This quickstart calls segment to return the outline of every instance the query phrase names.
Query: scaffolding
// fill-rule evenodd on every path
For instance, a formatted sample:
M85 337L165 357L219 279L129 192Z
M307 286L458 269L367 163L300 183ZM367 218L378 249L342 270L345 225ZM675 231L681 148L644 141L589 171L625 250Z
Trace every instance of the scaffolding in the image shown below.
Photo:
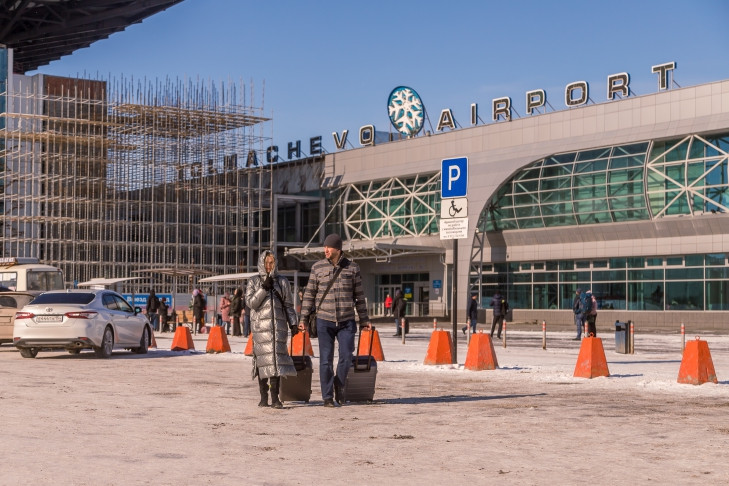
M266 141L262 94L259 106L254 106L254 91L240 83L215 83L186 80L92 80L39 75L32 76L10 75L0 105L0 220L2 256L34 257L61 268L69 285L95 278L149 277L149 285L179 293L190 292L194 276L254 271L260 251L273 246L272 219L272 167L263 162Z

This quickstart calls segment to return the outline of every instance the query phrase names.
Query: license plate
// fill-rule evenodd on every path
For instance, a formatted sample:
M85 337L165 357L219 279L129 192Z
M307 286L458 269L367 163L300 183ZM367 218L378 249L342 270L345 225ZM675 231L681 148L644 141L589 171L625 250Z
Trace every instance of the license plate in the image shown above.
M58 323L62 322L63 318L63 316L59 315L45 315L41 316L37 316L35 317L35 321L39 323Z

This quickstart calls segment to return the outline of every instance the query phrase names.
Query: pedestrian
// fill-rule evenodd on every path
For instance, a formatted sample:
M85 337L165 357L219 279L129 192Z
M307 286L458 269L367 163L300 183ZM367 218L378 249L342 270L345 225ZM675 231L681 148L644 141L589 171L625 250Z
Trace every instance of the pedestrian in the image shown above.
M232 320L232 336L241 336L241 325L240 321L242 309L242 302L244 298L242 289L239 287L234 290L229 309L229 315Z
M204 319L206 306L206 300L205 296L199 288L193 290L192 296L193 300L192 299L193 322L197 329L197 332L202 332L202 328L204 327L205 323Z
M158 313L160 324L160 330L163 332L169 332L168 321L168 311L169 307L166 302L166 298L161 296L160 300L157 315Z
M336 234L330 234L325 238L324 245L325 258L314 263L305 291L299 323L299 328L303 330L311 312L316 312L316 321L320 358L320 384L325 407L335 407L345 402L343 391L349 369L352 363L357 325L355 319L355 307L359 318L360 326L373 329L368 314L359 265L345 257L342 250L342 238ZM338 361L335 375L333 363L335 338L338 344Z
M247 300L244 294L241 300L241 306L242 304L241 312L241 316L243 320L243 336L248 337L251 332L251 327L250 320L251 310L247 304Z
M151 325L154 331L158 331L158 311L160 302L154 291L155 290L151 290L147 298L146 307L146 313Z
M395 296L393 302L393 313L395 324L396 332L393 337L401 336L401 330L402 320L405 316L406 305L403 294L400 288L395 291Z
M220 301L221 319L222 323L226 330L226 334L230 335L230 312L231 300L229 292L225 291Z
M501 295L497 289L492 299L490 305L493 309L493 318L490 336L493 338L494 331L498 322L498 330L497 339L501 339L503 323L503 319L505 319L509 308L508 302Z
M386 317L390 315L392 310L393 300L389 292L386 296L384 303L384 313L385 317Z
M585 297L585 318L587 322L588 327L587 334L588 337L597 337L596 326L597 309L598 305L597 300L593 295L591 290L587 290Z
M471 329L471 333L475 335L476 331L478 314L478 307L477 294L472 294L467 313L469 322ZM469 326L465 326L461 329L465 335Z
M246 300L251 310L251 321L253 336L253 377L258 379L261 398L259 407L268 406L268 393L270 388L271 407L279 409L284 408L279 398L280 376L296 376L297 373L292 359L288 351L288 331L297 332L297 322L291 287L287 278L278 275L276 261L273 253L267 250L261 253L258 264L258 274L249 280L246 290Z
M576 327L577 337L572 340L581 340L584 327L585 319L585 315L584 300L581 289L578 288L576 291L575 296L572 307L574 314L574 320Z

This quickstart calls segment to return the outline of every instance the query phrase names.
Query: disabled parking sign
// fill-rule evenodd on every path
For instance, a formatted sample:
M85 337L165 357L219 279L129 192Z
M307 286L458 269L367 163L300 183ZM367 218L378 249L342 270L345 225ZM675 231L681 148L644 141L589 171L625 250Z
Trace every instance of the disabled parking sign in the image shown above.
M441 197L446 198L467 197L468 173L468 160L465 156L460 158L446 159L442 159L441 186Z

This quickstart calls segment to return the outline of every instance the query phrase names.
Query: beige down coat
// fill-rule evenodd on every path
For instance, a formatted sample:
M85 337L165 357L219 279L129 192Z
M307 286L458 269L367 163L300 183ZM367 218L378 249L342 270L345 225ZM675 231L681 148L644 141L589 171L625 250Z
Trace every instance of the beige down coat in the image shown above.
M272 252L264 251L259 258L258 267L259 275L252 277L246 287L246 302L251 311L250 320L253 342L253 377L268 378L276 376L295 376L297 373L288 351L289 327L297 325L297 320L290 283L285 277L278 275L276 265L272 273L274 288L278 295L273 291L269 292L262 288L262 284L267 276L264 264L265 257Z

